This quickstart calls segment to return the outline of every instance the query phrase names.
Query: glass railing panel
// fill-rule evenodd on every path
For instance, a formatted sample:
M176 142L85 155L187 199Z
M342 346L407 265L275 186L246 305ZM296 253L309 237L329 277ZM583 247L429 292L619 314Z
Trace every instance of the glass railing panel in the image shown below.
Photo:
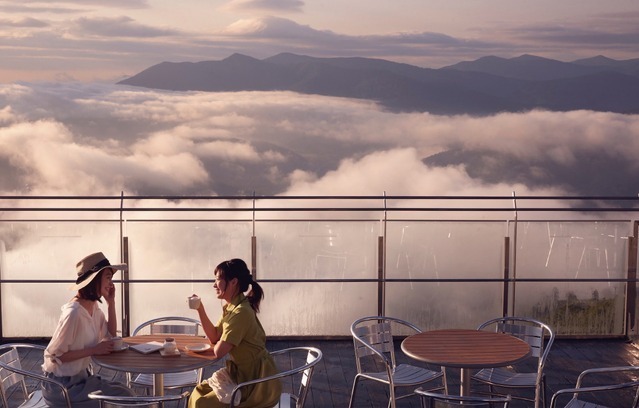
M269 336L350 336L350 324L361 316L377 315L377 283L357 283L310 283L306 284L266 283L263 286L265 294L262 311L258 316Z
M213 280L214 269L220 262L233 258L243 258L248 262L251 258L251 222L195 221L166 222L168 221L137 221L126 223L125 234L129 239L130 280L143 279L164 280L168 279Z
M119 223L110 221L0 221L0 268L2 279L17 279L76 280L75 266L78 261L90 253L101 251L113 263L119 263L120 256Z
M71 300L75 293L70 291L68 283L4 283L2 287L2 300L1 304L2 310L3 337L12 338L44 338L51 337L58 323L62 306ZM116 301L116 315L119 323L121 320L121 303ZM104 299L99 307L107 314L107 306ZM120 285L116 283L117 287L116 299L119 299L121 292Z
M217 299L211 283L172 283L131 283L130 288L131 314L130 319L130 334L141 324L154 318L168 316L178 316L198 319L198 312L188 308L187 297L194 293L200 296L210 319L215 323L221 314L221 301Z
M462 282L446 283L420 282L411 283L387 283L387 297L386 315L400 318L414 323L424 331L453 328L474 329L482 322L502 315L502 284L491 282L485 283L476 282L472 283ZM411 334L407 332L398 334Z
M387 223L387 279L431 280L427 282L387 283L386 304L386 314L409 320L423 329L458 328L474 328L482 321L502 314L502 282L446 282L446 280L503 279L504 238L507 231L505 222L426 222L398 221Z
M52 335L59 319L61 306L72 298L76 293L69 289L77 277L75 264L86 255L99 251L103 252L112 263L120 262L119 226L118 222L81 221L0 221L0 277L4 280L53 280L68 281L63 283L3 283L1 297L3 337L47 337ZM118 316L121 316L118 304Z
M351 283L341 282L319 282L315 280L377 279L377 244L380 228L379 221L261 221L256 224L257 248L257 266L258 282L265 279L302 280L306 282L285 283L273 282L265 285L265 308L261 318L265 326L271 328L272 335L350 335L349 328L353 320L366 314L377 313L377 284L364 282Z
M512 273L519 279L565 279L565 282L518 282L514 287L515 314L526 315L540 319L555 328L558 334L573 335L618 335L623 333L626 282L612 281L579 282L578 279L601 280L625 279L627 274L628 238L631 233L631 223L626 221L614 222L554 222L520 222L517 228L517 247L516 270Z
M125 234L129 241L130 273L131 286L130 293L131 319L131 331L141 323L156 317L171 315L198 317L186 307L186 298L194 293L198 293L204 300L207 307L219 307L219 300L216 300L212 287L214 269L220 262L233 258L242 258L251 264L251 222L219 221L135 221L126 223ZM207 280L207 283L136 283L135 280ZM211 313L211 319L217 319L217 313Z

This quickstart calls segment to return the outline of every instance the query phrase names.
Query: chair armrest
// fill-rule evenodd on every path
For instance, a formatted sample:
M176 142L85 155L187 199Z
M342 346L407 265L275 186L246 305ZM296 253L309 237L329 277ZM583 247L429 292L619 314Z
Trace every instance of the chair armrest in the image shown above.
M99 391L94 391L88 394L89 398L93 400L99 400L117 402L145 402L149 403L160 402L173 401L180 400L189 396L191 391L186 391L180 394L159 396L120 396L104 395L102 391L98 390Z
M584 387L575 388L567 389L561 389L554 393L551 399L550 406L551 408L555 408L558 399L560 395L572 393L575 399L579 393L594 393L598 392L615 390L639 386L639 380L630 382L614 384L598 386Z
M236 385L233 390L231 396L230 404L230 408L234 408L235 406L234 401L235 403L236 394L240 389L249 385L260 383L277 379L289 376L302 372L308 369L312 369L320 361L322 356L321 351L317 358L312 361L305 364L296 368L280 372L276 374L254 380L244 382ZM285 349L270 353L274 356L290 350L288 349Z
M576 384L576 388L581 388L581 386L585 377L605 373L603 374L622 372L629 371L627 372L634 371L639 371L639 366L617 366L613 367L605 367L588 369L581 372L579 376Z
M8 371L42 382L50 383L60 388L69 408L72 406L68 392L68 391L64 385L58 381L47 377L44 375L29 371L19 368L10 366L0 362L0 367Z

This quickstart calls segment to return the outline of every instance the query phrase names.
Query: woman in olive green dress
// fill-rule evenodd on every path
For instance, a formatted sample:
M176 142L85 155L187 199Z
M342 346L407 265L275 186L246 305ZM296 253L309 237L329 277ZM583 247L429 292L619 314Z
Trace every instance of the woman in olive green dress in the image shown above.
M259 305L264 296L262 288L253 279L245 262L239 258L220 263L216 268L214 287L218 299L223 300L222 315L215 326L209 319L201 302L197 309L203 329L213 346L216 357L220 358L230 354L225 366L231 378L236 384L265 377L277 373L275 363L265 347L266 336L261 324L256 315L259 311ZM279 400L281 392L281 384L279 379L241 388L241 407L250 408L268 408L274 406ZM204 381L194 389L189 400L188 408L209 408L228 407L229 405L221 402L208 381ZM247 290L251 289L245 297Z

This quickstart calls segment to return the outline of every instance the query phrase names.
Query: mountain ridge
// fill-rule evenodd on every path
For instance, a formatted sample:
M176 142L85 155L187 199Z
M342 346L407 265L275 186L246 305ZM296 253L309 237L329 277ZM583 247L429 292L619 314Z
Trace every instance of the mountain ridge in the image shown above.
M615 60L601 56L566 62L526 54L509 59L493 56L488 56L436 69L423 67L381 59L358 57L317 57L288 53L282 53L263 59L257 59L237 52L222 60L191 62L161 62L117 83L123 85L178 91L232 92L237 91L290 91L302 93L373 100L390 110L404 112L416 111L437 114L458 114L487 115L503 112L515 112L539 109L562 111L581 109L622 113L639 113L639 98L631 98L639 92L639 59Z

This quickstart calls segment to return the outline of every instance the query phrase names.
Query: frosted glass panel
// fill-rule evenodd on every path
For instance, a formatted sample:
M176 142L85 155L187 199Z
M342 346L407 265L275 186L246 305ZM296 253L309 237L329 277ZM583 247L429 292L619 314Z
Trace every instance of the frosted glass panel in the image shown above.
M256 229L258 238L257 259L258 280L263 279L377 279L377 246L379 230L379 222L320 221L316 222L258 222ZM265 283L265 309L260 319L272 329L271 335L350 335L350 324L358 317L377 313L377 283L348 283L303 282L294 284L280 283Z
M387 256L387 278L392 279L499 279L503 278L504 236L506 230L502 222L389 222L387 228L388 243ZM484 320L501 314L503 284L498 282L480 283L456 282L387 283L386 304L386 314L411 321L423 329L460 328L474 328Z
M503 278L504 238L507 232L504 223L440 222L389 222L387 228L387 278L467 279L480 278Z
M60 307L75 295L69 288L76 279L76 263L85 256L93 252L102 251L112 263L120 262L119 226L117 222L25 221L21 222L0 222L0 277L4 280L53 280L68 281L61 283L3 283L1 296L3 333L3 337L50 337L55 329L60 313ZM114 279L119 279L117 273Z
M78 261L88 254L100 251L113 263L119 263L120 256L119 224L115 222L49 222L0 222L0 272L3 279L27 279L76 280L75 266Z
M211 283L132 283L130 294L131 316L131 331L141 323L156 317L173 315L197 318L197 313L187 308L186 298L194 293L200 294L207 308L219 307L220 301L216 299L212 287L214 269L220 262L233 258L243 258L250 265L251 249L251 224L247 222L205 222L129 222L126 226L126 234L129 238L130 258L130 280L206 279ZM212 310L209 315L211 319L217 319L218 314Z
M630 224L625 222L528 222L519 224L517 238L517 258L516 273L518 278L557 279L626 279L628 242L627 236L631 235ZM517 283L515 290L516 299L515 313L536 317L548 323L562 334L589 334L598 335L621 334L623 330L625 289L625 282L568 282L553 282Z
M251 249L251 224L247 222L130 222L126 224L126 235L129 239L130 279L213 279L214 268L221 262L233 258L242 258L250 265Z
M350 326L353 321L362 316L377 314L377 283L330 283L286 284L264 283L265 297L263 304L263 311L258 316L262 322L268 335L299 336L311 335L318 336L350 336Z
M379 233L379 222L320 221L316 222L259 222L256 227L256 234L259 238L258 251L258 278L275 279L333 279L376 278L377 262L377 244Z
M69 290L70 283L30 283L26 284L18 283L11 283L2 285L2 309L3 337L15 338L30 337L46 338L51 337L57 325L61 312L61 306L71 300L75 293ZM120 325L121 319L121 284L116 283L116 314L118 321L118 330L122 329ZM99 306L107 316L107 306L104 300Z

